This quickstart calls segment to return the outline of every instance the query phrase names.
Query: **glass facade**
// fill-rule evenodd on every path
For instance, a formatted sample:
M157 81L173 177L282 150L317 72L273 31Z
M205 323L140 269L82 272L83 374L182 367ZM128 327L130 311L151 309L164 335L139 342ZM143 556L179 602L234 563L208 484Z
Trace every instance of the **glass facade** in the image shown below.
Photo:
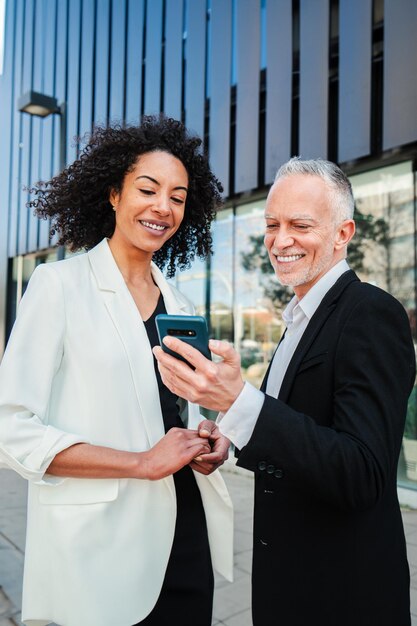
M235 211L235 238L236 242L234 263L235 285L235 305L234 309L235 335L235 348L240 351L243 377L258 387L266 370L274 349L282 331L280 320L274 306L273 301L268 295L268 288L270 273L268 268L268 279L264 273L264 266L259 263L259 247L262 251L261 259L266 257L263 247L265 200L241 205Z
M234 304L235 300L234 277L234 270L233 266L235 255L234 218L233 209L227 209L219 213L213 228L213 244L215 252L210 262L210 319L212 336L216 339L220 339L234 342Z
M359 272L362 279L372 283L393 294L404 306L408 313L415 338L415 318L416 293L415 288L415 239L416 235L415 222L414 175L411 162L406 162L351 177L357 207L361 214L360 220L365 220L377 229L370 232L375 238L368 237L363 245L364 249L363 265Z

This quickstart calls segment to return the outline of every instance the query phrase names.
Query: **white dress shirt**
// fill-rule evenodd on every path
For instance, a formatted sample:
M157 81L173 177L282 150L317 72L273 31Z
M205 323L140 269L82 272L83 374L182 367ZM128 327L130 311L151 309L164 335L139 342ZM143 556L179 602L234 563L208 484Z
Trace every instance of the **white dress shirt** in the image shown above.
M266 394L273 397L278 397L282 382L290 362L301 338L309 322L326 294L342 274L350 269L345 259L334 266L311 288L301 300L294 296L284 311L282 316L286 326L286 332L273 357L266 387ZM256 389L247 381L242 391L229 410L225 413L219 413L217 423L222 434L229 438L236 447L240 449L247 444L251 436L264 402L264 393Z

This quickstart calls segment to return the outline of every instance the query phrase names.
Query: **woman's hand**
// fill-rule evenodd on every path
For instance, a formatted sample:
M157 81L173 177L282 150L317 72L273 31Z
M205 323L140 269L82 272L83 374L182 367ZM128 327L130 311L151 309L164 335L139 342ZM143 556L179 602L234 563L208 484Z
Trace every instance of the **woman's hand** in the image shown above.
M209 454L203 454L197 459L193 459L190 465L194 470L206 475L210 474L223 464L228 457L230 442L226 437L222 435L217 425L213 421L205 420L199 424L198 431L200 437L204 438L210 443L211 451Z
M191 464L194 458L202 458L201 455L211 453L211 447L208 439L199 435L198 431L174 427L170 429L162 439L147 452L140 453L141 458L140 467L140 478L145 478L151 480L159 480L176 472L186 465Z
M199 436L198 431L175 427L169 430L167 434L150 450L141 452L125 451L83 443L75 444L57 454L52 461L47 470L49 474L57 476L83 478L130 478L154 480L161 479L174 473L186 465L191 464L196 458L196 463L202 460L202 455L209 455L208 464L212 458L212 447L206 435ZM207 474L208 465L203 464L202 469L197 470ZM219 444L215 443L216 451Z

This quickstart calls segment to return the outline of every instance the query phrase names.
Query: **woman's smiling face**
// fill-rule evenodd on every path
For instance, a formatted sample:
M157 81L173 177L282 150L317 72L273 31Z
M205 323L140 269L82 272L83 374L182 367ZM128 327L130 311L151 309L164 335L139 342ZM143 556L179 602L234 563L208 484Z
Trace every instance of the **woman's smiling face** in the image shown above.
M111 190L110 201L115 210L116 222L115 228L112 238L117 239L118 243L145 253L151 255L162 247L165 242L173 236L180 226L184 216L188 185L188 174L182 162L171 154L161 151L157 151L141 154L132 169L126 174L120 191Z

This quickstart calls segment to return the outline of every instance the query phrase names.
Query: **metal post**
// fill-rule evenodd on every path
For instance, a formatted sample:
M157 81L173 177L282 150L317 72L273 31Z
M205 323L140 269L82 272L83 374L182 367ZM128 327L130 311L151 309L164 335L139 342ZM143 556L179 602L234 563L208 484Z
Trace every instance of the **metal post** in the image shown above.
M66 130L66 103L62 102L59 107L60 121L60 132L59 155L59 169L61 173L66 167L66 152L67 144L66 137L67 139ZM65 245L60 245L62 246L58 246L57 253L57 259L62 261L65 257Z

